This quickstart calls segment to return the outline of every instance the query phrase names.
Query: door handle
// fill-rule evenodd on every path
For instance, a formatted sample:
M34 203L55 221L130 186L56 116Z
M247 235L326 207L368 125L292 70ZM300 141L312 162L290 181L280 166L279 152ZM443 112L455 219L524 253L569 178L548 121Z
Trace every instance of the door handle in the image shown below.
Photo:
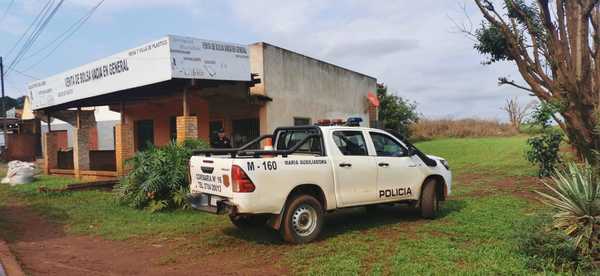
M389 164L384 162L381 162L377 164L379 165L377 166L382 167L389 167Z
M416 167L419 165L415 164L410 164L412 165L408 165L408 167Z
M340 163L339 166L342 167L350 167L353 165L349 163Z

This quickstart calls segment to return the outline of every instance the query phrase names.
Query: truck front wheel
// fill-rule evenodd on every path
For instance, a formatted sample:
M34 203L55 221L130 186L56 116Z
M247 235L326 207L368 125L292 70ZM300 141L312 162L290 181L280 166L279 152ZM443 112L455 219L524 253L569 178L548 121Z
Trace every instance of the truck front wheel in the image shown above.
M284 240L291 243L299 244L311 242L319 236L323 225L323 208L321 203L317 199L310 195L300 195L293 198L287 205L280 232Z
M424 218L431 219L435 218L439 210L439 201L438 194L436 190L436 181L432 179L425 183L422 189L421 202L420 201L421 216Z

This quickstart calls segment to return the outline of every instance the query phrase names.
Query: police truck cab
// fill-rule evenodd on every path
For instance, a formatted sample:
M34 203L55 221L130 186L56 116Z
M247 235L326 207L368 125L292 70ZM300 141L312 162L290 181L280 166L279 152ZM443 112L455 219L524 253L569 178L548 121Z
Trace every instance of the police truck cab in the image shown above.
M447 161L439 157L426 155L400 136L378 129L343 125L325 126L311 126L279 127L271 134L262 136L239 148L227 149L215 149L196 151L189 163L190 181L190 193L187 199L195 209L216 214L227 214L234 225L241 228L259 225L267 225L279 231L284 240L291 243L307 243L316 239L324 226L324 214L342 208L382 204L407 203L420 208L421 215L428 219L435 218L440 202L445 200L451 191L451 173ZM268 149L260 149L261 144L267 144Z

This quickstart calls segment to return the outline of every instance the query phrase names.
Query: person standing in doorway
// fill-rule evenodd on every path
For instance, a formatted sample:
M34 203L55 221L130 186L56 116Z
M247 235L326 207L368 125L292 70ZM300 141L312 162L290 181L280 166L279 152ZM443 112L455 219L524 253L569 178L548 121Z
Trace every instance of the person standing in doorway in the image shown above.
M227 137L226 136L223 129L220 129L217 134L217 136L215 140L213 140L211 146L214 148L231 148L231 142L229 138Z

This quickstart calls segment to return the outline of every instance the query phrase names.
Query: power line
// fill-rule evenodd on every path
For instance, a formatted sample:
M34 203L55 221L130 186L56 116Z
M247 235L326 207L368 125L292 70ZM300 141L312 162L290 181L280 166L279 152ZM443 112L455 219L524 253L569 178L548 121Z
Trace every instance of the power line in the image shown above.
M51 46L58 41L54 48L51 50L43 57L36 62L22 71L27 71L36 66L52 55L62 44L76 33L87 21L99 7L103 4L105 0L101 0L87 13L72 25L64 32L53 40L53 41L42 47L38 51L22 60L26 60L42 52Z
M43 17L38 23L36 27L28 39L26 40L21 49L10 63L8 69L9 73L21 60L24 55L32 46L37 40L50 21L54 16L64 1L65 0L60 0L58 4L51 10L49 9L45 12Z
M48 8L53 1L52 0L48 0L37 15L33 22L30 24L26 30L4 56L6 57L10 56L12 52L19 44L25 37L40 18Z
M74 32L85 23L85 22L95 11L105 0L101 0L100 2L93 7L85 14L70 26L65 31L50 42L43 46L37 51L34 53L23 59L24 60L30 59L31 57L35 56L40 53L47 49L62 38L62 37L67 36L68 33L72 33Z
M30 78L34 80L39 80L39 78L26 73L20 71L15 69L13 69L14 72L26 77Z
M7 17L8 13L15 1L16 0L12 0L8 5L3 15L0 19L0 23L2 23L5 18Z
M49 13L47 12L43 15L46 15L38 23L36 27L28 39L26 40L21 49L14 58L9 65L7 72L8 73L20 62L22 58L25 54L32 46L37 40L43 31L59 9L64 2L64 0L60 0L58 3Z

